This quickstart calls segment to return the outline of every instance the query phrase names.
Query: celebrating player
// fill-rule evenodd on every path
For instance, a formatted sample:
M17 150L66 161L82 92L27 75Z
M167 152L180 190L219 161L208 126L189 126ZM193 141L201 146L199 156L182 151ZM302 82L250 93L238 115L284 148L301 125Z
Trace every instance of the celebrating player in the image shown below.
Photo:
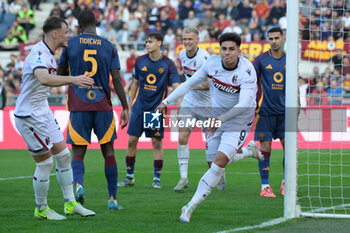
M35 193L36 205L34 216L39 219L58 220L63 220L67 218L50 209L47 203L47 197L49 186L50 173L53 166L53 161L52 154L56 161L56 175L64 196L64 212L67 214L78 214L82 216L93 216L95 213L83 207L74 200L72 169L70 162L70 153L66 146L61 130L52 112L49 107L47 99L50 93L51 87L72 84L85 88L90 87L94 82L92 79L84 75L76 76L61 76L55 75L57 65L54 52L61 47L66 47L69 34L68 25L64 20L56 17L51 17L45 21L43 28L44 35L44 39L35 45L31 50L25 62L22 79L20 94L17 100L14 114L16 127L25 141L30 152L36 164L36 169L33 178L33 184Z
M212 116L207 120L210 122L207 134L208 154L216 154L210 169L204 175L199 182L196 192L190 202L181 209L182 213L179 219L184 222L189 222L193 211L209 195L211 191L218 183L225 170L226 165L231 162L235 162L246 157L263 158L256 145L253 141L249 143L247 147L242 147L249 133L253 121L256 104L255 98L257 89L256 82L256 74L253 66L249 60L239 56L241 40L239 35L234 33L228 33L221 35L219 41L221 50L220 55L214 55L209 57L207 62L189 79L178 88L163 101L157 109L161 110L170 102L175 100L182 96L201 83L206 81L207 77L210 78L209 82L210 94L212 105Z
M76 198L80 203L84 203L85 193L83 184L85 171L84 162L84 158L87 148L90 143L91 131L93 129L98 139L105 162L105 174L107 181L107 185L109 196L108 205L108 209L124 209L118 203L116 199L117 191L117 181L118 171L114 153L114 148L113 144L116 137L116 125L110 97L109 76L111 72L113 84L123 108L120 119L121 128L124 128L128 122L128 107L124 90L120 74L120 66L118 54L114 45L96 34L96 22L94 14L91 10L86 10L80 13L78 20L79 26L82 34L73 38L68 41L68 48L63 50L59 63L59 73L66 73L68 66L71 74L80 74L84 73L95 80L95 84L90 88L81 88L76 85L69 86L68 95L68 109L70 112L70 118L67 136L67 143L72 144L73 156L72 162L74 181L76 188Z
M179 118L185 122L192 119L204 121L206 116L209 116L211 104L208 81L206 81L196 87L185 95L181 103L181 107L179 113ZM209 55L206 51L198 47L199 37L199 33L197 29L190 27L186 27L183 31L182 39L184 44L185 50L182 50L179 54L179 58L180 58L186 79L190 79L193 74L199 69L206 60ZM186 127L179 127L178 150L178 159L180 174L180 179L178 183L174 188L175 191L182 191L188 187L188 172L189 152L188 143L192 128ZM218 189L223 189L225 185L225 180L223 175L218 185ZM207 161L210 168L213 158L207 154Z
M276 197L276 196L270 186L269 181L270 160L272 139L279 138L284 150L285 140L285 87L286 55L282 50L282 46L284 41L283 31L279 28L271 28L267 34L271 49L268 51L258 56L253 62L258 78L258 92L257 97L258 107L256 117L256 125L255 129L254 140L259 141L261 146L260 149L265 158L264 161L259 161L259 169L261 180L261 191L260 196L269 197ZM284 177L280 188L282 196L284 194ZM284 156L283 154L283 170L284 168Z
M137 144L140 137L144 131L147 138L151 136L152 140L154 159L154 177L152 186L155 188L161 188L160 177L163 165L163 154L162 141L164 130L162 123L158 129L144 128L144 112L154 111L164 98L166 96L168 83L170 84L175 88L179 85L180 79L174 63L168 57L163 55L160 50L163 40L163 36L159 33L149 33L146 38L146 49L148 53L142 56L138 57L136 61L133 75L134 79L131 89L131 94L129 102L133 104L130 117L130 122L127 133L129 134L128 146L126 156L126 160L127 176L117 184L122 187L134 185L135 181L134 174L134 170Z

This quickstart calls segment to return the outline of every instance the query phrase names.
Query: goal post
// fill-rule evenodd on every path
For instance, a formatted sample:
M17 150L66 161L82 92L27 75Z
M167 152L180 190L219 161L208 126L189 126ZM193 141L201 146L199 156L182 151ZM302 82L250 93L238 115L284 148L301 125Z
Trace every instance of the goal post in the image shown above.
M287 0L286 61L286 88L285 149L285 180L284 219L299 217L332 218L350 218L350 6L345 0L328 1L328 8L324 6L316 6L313 1L297 1ZM298 117L297 111L299 91L298 80L301 76L308 87L305 98L306 106ZM320 74L318 79L312 80L311 75L315 66L329 69L333 72L326 80ZM311 14L305 16L304 23L310 24L300 28L300 14L307 7ZM318 95L318 103L310 101L315 95L312 91L317 89L319 83L324 88ZM331 58L341 50L342 52L341 64L336 64L334 59L331 63ZM342 90L341 94L332 92L334 84L337 89ZM312 12L317 12L319 19L316 24L315 16ZM309 37L302 36L306 30ZM347 90L344 85L349 85ZM342 12L339 17L338 12ZM348 23L346 28L346 19Z
M288 219L298 217L297 210L297 156L297 117L298 85L298 59L299 43L298 39L299 29L299 1L288 1L287 8L287 22L288 22L286 34L286 107L285 130L286 128L285 137L285 188L284 211L284 217Z

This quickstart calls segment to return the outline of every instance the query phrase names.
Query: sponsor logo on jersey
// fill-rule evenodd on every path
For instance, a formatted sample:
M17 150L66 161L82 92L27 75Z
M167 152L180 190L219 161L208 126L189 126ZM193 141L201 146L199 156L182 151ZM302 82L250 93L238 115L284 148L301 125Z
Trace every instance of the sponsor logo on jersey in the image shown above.
M220 81L211 76L208 77L211 78L213 82L214 87L221 91L229 93L239 93L240 91L240 86L236 86L230 85L226 83Z
M272 69L272 67L270 63L269 65L264 68L268 69Z
M140 70L143 71L147 71L147 67L145 66Z
M192 77L192 76L196 71L196 70L188 68L189 67L184 67L184 74L188 77Z

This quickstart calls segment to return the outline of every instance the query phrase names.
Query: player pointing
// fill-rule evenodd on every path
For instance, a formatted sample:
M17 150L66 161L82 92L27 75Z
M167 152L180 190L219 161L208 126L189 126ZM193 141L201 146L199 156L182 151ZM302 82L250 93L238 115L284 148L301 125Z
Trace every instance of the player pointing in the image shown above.
M247 147L242 148L250 130L253 121L256 104L255 98L257 89L256 82L256 74L253 66L249 60L239 56L241 40L239 35L232 33L226 33L221 36L219 40L221 50L219 55L210 56L205 64L188 80L178 88L162 102L158 109L162 110L169 102L173 101L182 96L201 83L206 81L207 76L210 78L209 83L211 102L212 100L212 112L209 121L221 121L222 125L218 127L214 124L209 124L214 127L209 127L207 143L208 145L208 153L215 155L213 162L209 170L204 174L199 182L196 192L189 203L182 208L182 213L179 219L184 222L189 222L193 211L209 195L211 191L218 183L220 178L223 174L228 163L237 161L246 157L254 157L259 159L263 159L254 142L250 142Z

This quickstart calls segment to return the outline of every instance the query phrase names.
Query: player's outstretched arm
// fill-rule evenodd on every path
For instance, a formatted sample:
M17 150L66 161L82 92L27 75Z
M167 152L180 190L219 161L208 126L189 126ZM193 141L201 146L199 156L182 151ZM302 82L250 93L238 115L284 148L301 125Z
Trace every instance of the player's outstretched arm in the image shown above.
M39 80L40 84L47 86L52 86L52 87L65 85L69 84L73 84L83 88L87 88L94 84L94 79L90 78L85 75L75 76L65 76L49 74L48 70L46 69L36 69L34 72L34 76Z
M114 88L121 102L123 109L120 120L119 124L120 124L122 129L126 126L127 126L129 119L129 115L128 104L126 98L124 87L122 82L122 78L120 72L120 70L116 69L112 69L111 71L113 83Z

